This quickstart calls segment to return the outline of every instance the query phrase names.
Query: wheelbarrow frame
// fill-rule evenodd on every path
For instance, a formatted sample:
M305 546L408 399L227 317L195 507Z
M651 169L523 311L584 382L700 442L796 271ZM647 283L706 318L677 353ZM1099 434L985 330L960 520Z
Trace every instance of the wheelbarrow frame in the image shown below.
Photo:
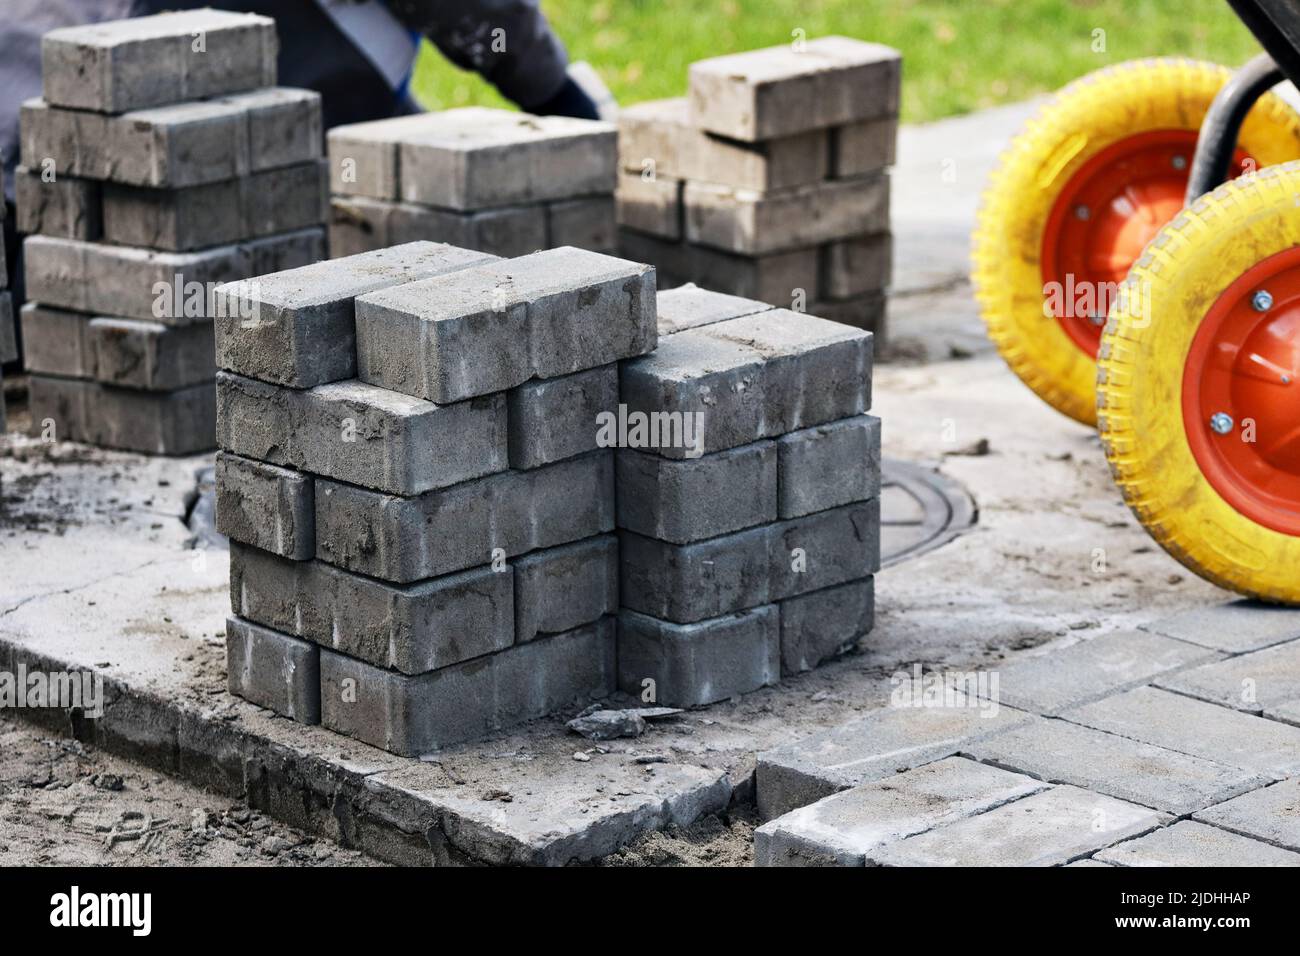
M1237 15L1254 35L1265 51L1246 63L1215 98L1204 120L1199 134L1186 194L1188 204L1226 181L1241 127L1249 110L1261 96L1285 78L1300 87L1300 9L1293 0L1227 0Z

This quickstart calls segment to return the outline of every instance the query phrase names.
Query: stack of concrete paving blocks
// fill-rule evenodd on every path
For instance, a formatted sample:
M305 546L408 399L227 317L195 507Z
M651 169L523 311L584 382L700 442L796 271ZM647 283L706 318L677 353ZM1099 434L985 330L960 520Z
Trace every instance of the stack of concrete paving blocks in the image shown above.
M65 439L149 453L185 454L213 447L215 411L213 333L207 293L213 284L298 266L324 258L327 192L319 98L314 92L275 87L277 43L273 21L262 16L199 10L52 31L42 40L43 98L26 102L21 111L21 160L16 182L19 232L25 232L26 304L21 319L34 429Z
M880 333L884 326L884 290L890 279L889 181L885 171L894 161L901 61L895 49L832 35L804 43L703 60L690 66L689 96L626 107L619 116L620 177L617 197L622 255L658 266L661 288L685 282L794 309Z
M226 633L231 692L304 723L316 723L402 755L423 753L610 694L616 685L617 542L614 534L614 450L601 446L597 415L617 409L619 360L648 353L656 344L654 272L648 267L579 249L561 248L510 260L436 243L416 242L224 286L217 290L218 430L217 523L231 539L232 616Z
M653 354L623 363L620 393L632 448L620 447L617 466L617 516L621 562L619 668L621 690L667 705L690 706L722 700L812 667L855 643L874 623L874 574L879 566L880 421L869 414L874 337L869 332L750 300L685 286L658 295L659 346ZM639 422L650 439L638 442L632 437Z
M4 250L0 247L0 366L18 359L16 344L12 296L8 289L8 273ZM0 368L0 435L7 428L5 401L3 389L3 372ZM3 197L3 170L0 170L0 197ZM0 200L0 220L5 213L5 204Z
M331 255L340 257L416 240L443 242L504 256L520 256L540 249L573 246L600 252L613 252L617 241L613 193L617 177L616 130L611 124L563 117L538 117L497 109L465 108L333 128L328 137L332 197L330 231Z

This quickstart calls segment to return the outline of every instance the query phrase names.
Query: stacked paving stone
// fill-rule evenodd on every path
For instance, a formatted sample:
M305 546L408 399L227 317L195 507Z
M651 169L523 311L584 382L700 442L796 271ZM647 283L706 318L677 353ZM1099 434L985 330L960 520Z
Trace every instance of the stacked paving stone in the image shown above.
M901 60L895 49L831 35L802 43L703 60L689 67L689 97L638 104L623 110L619 119L620 177L617 196L621 254L657 265L661 287L686 282L795 309L879 333L884 329L884 294L891 273L888 167L894 162Z
M555 247L572 246L611 253L617 244L613 193L617 179L616 130L611 124L563 117L538 117L498 109L464 108L332 128L328 136L332 196L330 230L331 255L339 257L417 240L444 242L507 257Z
M620 687L672 707L706 704L777 682L781 676L807 670L851 645L872 628L874 610L874 573L879 567L880 421L869 415L873 342L870 332L754 301L688 286L659 294L659 347L650 355L623 363L620 396L628 422L647 415L655 447L619 448L617 467L617 516L620 550ZM685 426L695 415L699 430Z
M231 538L231 608L227 639L230 690L257 704L404 755L427 752L611 693L616 684L617 541L614 532L614 450L598 445L597 415L618 405L618 361L650 352L656 344L654 272L646 266L567 246L510 260L438 243L414 242L222 286L217 291L217 526Z
M16 343L12 296L8 289L8 272L3 249L0 249L0 366L18 359ZM0 368L0 434L6 430L6 414L3 387L3 372ZM3 170L0 170L0 195L3 195ZM0 220L5 213L5 204L0 201Z
M22 104L21 159L15 182L19 230L25 233L26 295L21 319L34 429L45 430L52 419L56 437L148 453L183 454L213 447L215 412L213 334L207 294L211 285L318 261L324 256L326 189L319 96L309 91L275 87L277 40L271 18L200 9L53 31L42 40L43 98Z

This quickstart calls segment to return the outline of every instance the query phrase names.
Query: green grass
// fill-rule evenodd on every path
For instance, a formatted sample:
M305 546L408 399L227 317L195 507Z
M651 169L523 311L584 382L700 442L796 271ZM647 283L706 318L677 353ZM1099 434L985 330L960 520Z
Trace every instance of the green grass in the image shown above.
M1259 49L1223 0L718 0L543 0L543 8L575 60L591 61L623 104L683 94L690 62L712 56L789 42L797 29L810 38L831 32L882 42L900 49L904 57L903 117L910 122L930 120L1018 100L1056 88L1093 69L1137 57L1182 54L1237 66ZM480 78L452 67L426 44L415 77L416 93L431 110L466 105L509 105ZM1095 30L1105 30L1105 51L1093 51Z

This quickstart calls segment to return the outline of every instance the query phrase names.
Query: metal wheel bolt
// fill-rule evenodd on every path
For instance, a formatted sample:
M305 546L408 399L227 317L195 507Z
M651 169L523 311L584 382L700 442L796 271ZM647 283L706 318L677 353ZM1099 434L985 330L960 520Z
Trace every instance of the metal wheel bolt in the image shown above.
M1185 169L1187 165L1187 160L1185 156L1177 155L1172 158L1172 165L1174 169L1181 170Z
M1264 312L1271 308L1273 304L1273 299L1270 293L1266 290L1259 290L1254 295L1252 299L1252 307L1257 311Z
M1075 207L1075 213L1077 219L1084 220L1088 220L1090 216L1090 209L1085 205L1080 205Z
M1222 412L1218 412L1213 415L1210 420L1210 427L1216 434L1223 435L1229 434L1233 428L1234 422L1231 416Z

